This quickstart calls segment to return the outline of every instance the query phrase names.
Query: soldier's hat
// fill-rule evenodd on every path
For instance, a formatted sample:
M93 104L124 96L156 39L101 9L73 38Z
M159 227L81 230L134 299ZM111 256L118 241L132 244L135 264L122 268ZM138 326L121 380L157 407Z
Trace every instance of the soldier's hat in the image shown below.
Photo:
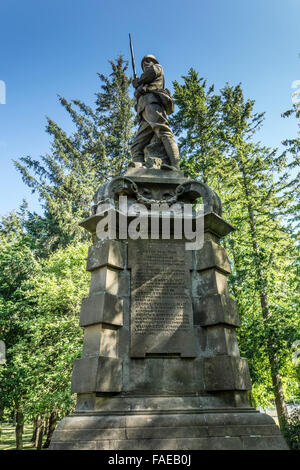
M148 59L146 58L152 59L156 64L160 64L159 63L157 59L154 55L150 54L148 54L144 56L141 62L141 66L143 69L143 64L144 60Z

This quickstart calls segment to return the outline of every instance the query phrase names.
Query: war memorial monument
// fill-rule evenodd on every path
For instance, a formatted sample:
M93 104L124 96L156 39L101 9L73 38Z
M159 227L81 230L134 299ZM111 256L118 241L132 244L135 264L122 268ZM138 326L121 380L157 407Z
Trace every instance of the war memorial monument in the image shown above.
M240 322L235 303L229 294L227 283L230 266L226 252L219 241L235 229L223 219L221 202L217 194L203 182L188 179L179 168L179 151L166 116L173 111L173 100L164 83L163 69L154 55L146 55L142 61L143 74L133 80L140 126L132 145L132 161L126 173L101 186L95 194L92 215L80 224L93 235L93 245L88 249L87 270L91 272L89 296L83 300L80 315L80 325L85 329L82 357L75 360L72 378L72 391L78 395L76 411L59 423L52 437L51 449L131 450L217 450L288 449L272 417L257 411L249 405L247 394L251 387L247 360L240 356L236 335ZM179 226L190 225L195 232L198 222L203 239L194 244L184 236L178 237ZM115 224L114 236L109 239L101 232L105 217ZM139 214L140 222L138 236L129 236L127 230L131 224L137 229L136 218ZM166 209L176 206L169 219L163 217L161 205ZM203 212L197 215L195 206L202 201ZM185 205L193 208L192 217L184 212ZM153 218L146 211L155 208ZM164 224L169 221L169 233ZM125 200L127 211L122 209Z

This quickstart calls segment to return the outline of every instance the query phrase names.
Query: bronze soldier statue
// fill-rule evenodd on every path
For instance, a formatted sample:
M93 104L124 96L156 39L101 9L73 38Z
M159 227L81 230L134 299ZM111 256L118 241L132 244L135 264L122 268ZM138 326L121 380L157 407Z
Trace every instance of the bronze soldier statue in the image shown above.
M179 169L179 153L177 144L173 133L170 128L167 116L174 111L174 103L169 91L165 88L164 73L162 68L155 56L148 54L142 60L141 64L143 72L141 76L133 78L133 85L135 89L135 95L137 102L135 108L137 112L140 124L137 134L131 146L133 166L138 167L143 167L145 162L144 149L155 135L162 143L168 158L168 163L162 163L161 168L167 170L175 170Z

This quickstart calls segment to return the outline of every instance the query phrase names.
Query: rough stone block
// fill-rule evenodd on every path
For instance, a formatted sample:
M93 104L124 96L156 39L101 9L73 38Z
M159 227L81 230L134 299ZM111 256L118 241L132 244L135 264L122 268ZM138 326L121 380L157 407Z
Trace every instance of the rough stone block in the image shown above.
M205 387L206 391L238 390L251 390L251 383L247 360L243 358L229 356L223 355L225 356L218 356L204 359L204 367Z
M94 441L111 439L115 440L124 439L126 438L125 429L111 429L108 428L104 429L84 429L84 435L80 438L89 441ZM71 430L63 431L57 430L55 436L56 441L72 440L76 442L78 439L78 434L79 436L78 430Z
M241 439L236 437L222 438L219 437L215 438L211 437L195 438L170 438L166 435L164 439L132 439L116 441L97 441L97 450L129 450L133 451L146 450L173 450L178 451L201 450L242 450L242 443Z
M207 349L213 356L222 355L226 355L239 357L240 355L236 335L235 329L231 328L227 328L222 325L215 325L207 328Z
M167 435L169 439L170 438L185 438L187 433L186 427L176 427L156 427L148 428L150 427L142 428L129 428L127 431L127 435L129 439L165 439ZM189 427L189 438L199 438L208 436L207 428L205 426L201 427L194 426Z
M226 425L214 426L213 425L208 427L208 435L213 437L222 436L247 436L254 435L258 433L261 437L267 435L276 435L280 434L280 430L273 425L269 426L262 426L240 425L230 426Z
M114 295L107 293L98 293L91 295L83 300L80 315L80 326L85 326L94 324L99 323L105 323L118 326L123 326L123 301Z
M130 296L130 271L126 270L122 270L124 271L119 271L118 276L118 282L119 286L118 290L119 296L121 296L123 298L129 298ZM123 307L124 309L124 304Z
M269 450L267 451L276 450L290 450L288 446L282 436L268 436L254 435L252 436L244 436L241 438L243 443L243 449L248 450Z
M114 326L107 326L103 324L95 324L97 325L86 326L84 333L83 356L93 356L98 355L108 357L118 357L118 337L119 329Z
M194 297L204 297L208 295L218 294L222 294L229 295L228 291L227 280L226 275L214 269L209 269L204 271L200 272L193 273L192 282L192 289Z
M223 391L215 392L214 394L215 398L217 396L219 400L223 402L223 407L229 407L244 408L249 409L249 403L247 390L242 390L244 391Z
M100 346L100 356L114 357L118 358L119 329L119 328L113 326L107 326L102 325L101 337Z
M78 394L77 396L76 411L87 411L94 410L95 406L96 398L96 393L94 392L95 393Z
M50 451L51 450L96 450L96 441L75 440L77 441L51 441Z
M102 325L100 324L96 324L98 325L93 325L86 327L84 331L83 350L82 355L85 356L99 356L100 354L101 335Z
M72 385L71 389L72 393L106 392L120 392L122 389L122 360L115 358L94 356L96 357L84 357L75 360L73 369L72 380Z
M204 392L203 383L203 359L180 359L180 357L157 357L148 357L143 361L139 360L131 361L130 365L130 369L128 377L124 376L124 391L129 392L147 393L151 383L151 390L155 393L159 393L167 395L169 393L173 394L194 393Z
M206 415L199 413L187 412L189 413L171 414L160 414L154 415L148 414L140 415L126 415L126 425L127 429L134 428L150 428L154 426L162 428L177 427L184 427L188 428L193 427L202 427L206 425Z
M87 270L90 271L99 268L103 266L109 266L120 269L124 269L125 257L125 251L126 245L118 241L112 240L104 240L106 241L98 242L89 248L88 256L87 261Z
M95 430L115 429L120 428L125 428L126 420L125 416L102 415L102 416L97 415L77 416L72 415L62 419L58 425L56 430L63 431L70 431L75 430L84 432L86 429Z
M111 294L115 295L119 294L119 287L120 289L119 280L119 273L117 270L107 267L104 267L93 270L91 273L90 291L89 294L108 292Z
M271 425L276 427L273 419L268 415L260 413L248 407L248 411L244 410L242 413L237 411L232 412L232 410L225 412L218 412L210 413L206 415L206 422L208 426L215 426L224 425L228 426L239 425L247 425L256 426L260 428L262 426Z
M194 318L195 324L203 326L207 326L220 324L224 324L231 325L236 327L240 327L240 320L237 311L236 303L232 298L227 295L217 294L212 294L198 299L194 299Z
M231 272L230 266L227 254L225 249L213 241L211 240L205 240L203 246L201 250L196 251L196 270L201 271L211 268L219 269L219 270L228 274Z

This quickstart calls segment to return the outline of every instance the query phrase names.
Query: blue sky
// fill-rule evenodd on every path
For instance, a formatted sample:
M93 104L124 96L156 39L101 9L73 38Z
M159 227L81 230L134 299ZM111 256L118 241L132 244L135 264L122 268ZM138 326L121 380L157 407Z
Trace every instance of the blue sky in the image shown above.
M48 115L68 131L72 131L72 124L57 99L57 92L69 99L77 98L92 104L95 92L100 88L96 72L110 73L108 60L115 58L121 53L129 60L128 31L133 37L136 61L140 72L139 61L145 53L154 53L164 67L167 86L172 89L172 80L179 80L192 66L219 90L227 81L232 85L242 82L246 96L256 100L256 111L266 111L266 122L258 137L266 146L278 147L283 139L295 136L298 130L295 120L281 118L280 114L291 107L291 83L300 78L300 0L154 0L150 2L133 0L2 0L0 7L0 42L1 46L0 79L6 83L6 104L0 104L0 151L1 173L0 215L17 208L25 196L32 210L40 211L37 196L31 195L11 161L27 155L38 158L49 150L49 137L45 130L45 116Z

